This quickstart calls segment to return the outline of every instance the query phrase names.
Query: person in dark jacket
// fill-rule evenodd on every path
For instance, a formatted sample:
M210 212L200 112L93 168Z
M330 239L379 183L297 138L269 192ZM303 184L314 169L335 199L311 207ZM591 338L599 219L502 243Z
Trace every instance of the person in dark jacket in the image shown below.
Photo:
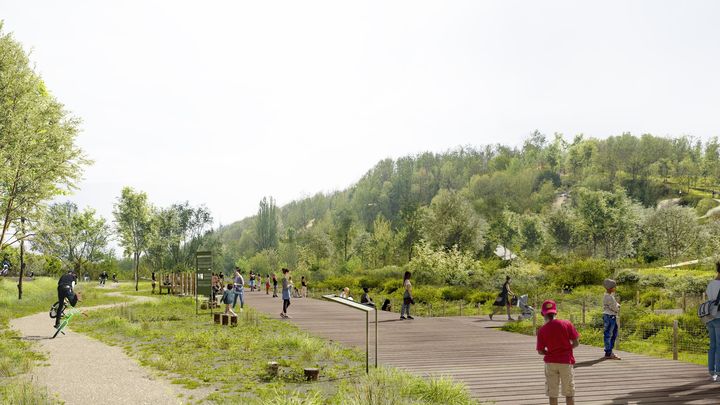
M363 287L364 292L361 297L360 302L362 304L375 308L376 306L375 304L369 296L369 288L367 287Z
M57 312L58 316L55 319L55 323L54 327L57 328L60 326L62 316L59 315L63 313L65 302L66 297L73 308L79 300L79 296L73 290L74 285L78 281L74 271L70 270L67 273L62 275L59 280L57 289L58 293L58 302L59 304Z

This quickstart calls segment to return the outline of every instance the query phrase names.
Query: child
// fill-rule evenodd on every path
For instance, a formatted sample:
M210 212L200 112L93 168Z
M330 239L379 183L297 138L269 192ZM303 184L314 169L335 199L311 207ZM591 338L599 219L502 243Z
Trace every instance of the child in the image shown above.
M266 295L269 295L270 283L270 276L268 273L266 276L266 281L265 285L266 291Z
M273 292L273 297L278 297L277 293L278 283L277 277L275 273L272 274Z
M538 331L536 349L539 354L544 356L546 383L546 394L549 398L550 405L557 405L560 392L560 387L562 383L562 392L566 399L566 404L574 405L574 396L575 395L573 365L575 361L573 354L573 349L579 346L579 335L572 323L566 320L555 319L557 312L556 302L548 300L543 303L541 312L546 322Z
M619 312L620 305L617 301L614 295L616 288L616 281L609 279L605 279L603 283L606 290L603 299L603 312L604 334L604 341L605 359L620 360L618 356L613 353L613 350L618 333L618 328L617 319Z
M233 284L228 282L226 289L223 294L221 301L225 304L225 314L231 314L236 317L238 315L232 310L232 306L234 299Z

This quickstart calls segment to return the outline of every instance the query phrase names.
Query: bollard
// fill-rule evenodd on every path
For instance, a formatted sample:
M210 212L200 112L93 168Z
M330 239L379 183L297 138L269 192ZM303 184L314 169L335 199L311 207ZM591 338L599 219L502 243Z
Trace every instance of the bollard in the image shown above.
M678 360L678 321L676 318L673 322L673 340L672 344L673 348L673 360Z
M214 323L219 324L220 324L221 320L221 315L223 315L219 313L215 313L214 316Z
M230 318L228 314L222 314L221 318L223 327L224 326L227 326L229 323L229 318Z
M230 326L237 326L238 322L238 317L236 316L230 316Z

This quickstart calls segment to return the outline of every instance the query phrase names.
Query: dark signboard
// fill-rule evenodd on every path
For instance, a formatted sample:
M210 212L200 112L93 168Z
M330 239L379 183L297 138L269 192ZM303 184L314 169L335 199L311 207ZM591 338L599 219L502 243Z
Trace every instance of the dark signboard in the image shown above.
M196 275L197 295L203 295L210 296L211 292L212 270L212 253L209 251L198 251L196 254Z

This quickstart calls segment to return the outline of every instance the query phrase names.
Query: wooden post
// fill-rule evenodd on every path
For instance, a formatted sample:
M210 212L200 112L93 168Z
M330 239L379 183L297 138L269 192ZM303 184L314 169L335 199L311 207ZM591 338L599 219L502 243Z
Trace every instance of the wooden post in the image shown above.
M636 292L636 305L639 305L640 301L640 292L638 289Z
M432 303L428 304L428 317L432 317L432 304L430 304Z
M586 325L586 303L585 298L583 298L582 305L582 324L584 328Z
M216 324L220 324L221 322L221 315L223 314L218 313L214 313L213 316L215 325Z
M672 342L673 350L673 360L678 360L678 321L676 318L673 322L673 344Z
M230 318L228 314L222 314L222 318L221 316L222 321L222 325L225 326L229 325L229 318Z
M443 299L442 308L442 316L444 317L446 314L446 303Z
M461 300L459 304L459 316L463 316L463 301Z
M277 377L279 372L279 365L277 362L273 361L272 362L268 362L268 375L271 377Z
M237 326L238 324L238 320L237 316L230 316L230 326Z
M686 294L684 291L682 294L682 305L683 313L687 312L686 311Z
M537 334L537 311L534 311L533 314L532 322L533 330L533 336L536 336Z

